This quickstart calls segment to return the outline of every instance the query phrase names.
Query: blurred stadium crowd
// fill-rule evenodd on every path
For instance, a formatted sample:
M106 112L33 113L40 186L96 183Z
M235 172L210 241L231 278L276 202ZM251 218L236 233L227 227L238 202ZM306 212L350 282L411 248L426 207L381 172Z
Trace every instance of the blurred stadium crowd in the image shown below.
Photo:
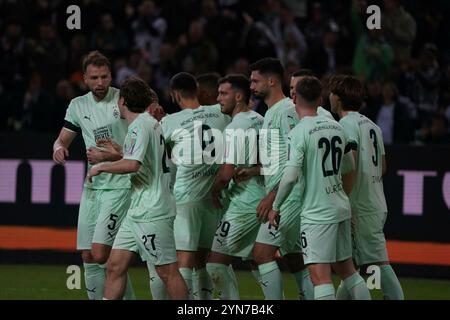
M286 94L288 89L290 75L301 68L311 69L326 83L330 75L337 73L354 74L364 80L367 88L367 99L362 111L382 128L386 145L401 143L427 144L450 143L450 31L446 22L450 16L450 1L442 0L414 1L383 0L377 1L355 0L328 0L318 1L296 0L146 0L110 1L88 0L76 1L81 9L81 30L68 30L66 26L67 8L72 2L63 0L0 0L0 131L22 131L57 133L61 128L66 109L71 99L86 92L82 79L81 63L83 56L91 50L100 50L113 61L114 86L119 86L129 75L138 75L152 86L160 97L160 103L169 114L177 110L170 100L168 89L169 79L178 71L187 71L197 75L209 72L248 74L248 64L267 56L279 57L286 67ZM366 7L372 3L382 7L382 29L369 31L366 27ZM329 104L325 89L325 108ZM264 107L257 110L264 114Z

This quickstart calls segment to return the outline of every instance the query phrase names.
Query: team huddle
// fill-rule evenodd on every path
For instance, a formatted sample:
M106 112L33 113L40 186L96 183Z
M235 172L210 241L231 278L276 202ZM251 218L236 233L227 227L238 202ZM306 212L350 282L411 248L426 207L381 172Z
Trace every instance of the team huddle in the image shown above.
M76 249L81 250L85 273L85 284L89 299L136 299L127 271L137 256L147 263L153 299L239 299L239 286L231 263L237 257L250 264L252 272L266 299L284 300L282 275L277 260L282 258L297 282L300 299L365 299L371 299L370 293L358 269L370 265L379 265L384 299L403 299L402 288L389 262L383 229L387 214L382 178L386 169L385 154L381 131L372 121L358 112L364 100L364 86L353 76L337 75L329 80L331 110L339 116L339 123L322 105L322 84L309 70L301 70L291 75L290 99L283 94L284 69L279 60L268 57L250 65L251 76L232 74L209 82L184 72L174 75L170 82L170 96L182 111L165 115L154 91L142 79L131 77L124 81L119 90L111 87L111 67L107 58L95 50L83 62L84 80L90 92L71 101L66 114L65 123L53 147L55 163L63 164L69 155L68 149L77 134L81 133L86 146L88 169L79 211ZM264 117L253 110L255 98L264 101L269 108ZM341 282L336 292L332 280L333 271L340 277Z

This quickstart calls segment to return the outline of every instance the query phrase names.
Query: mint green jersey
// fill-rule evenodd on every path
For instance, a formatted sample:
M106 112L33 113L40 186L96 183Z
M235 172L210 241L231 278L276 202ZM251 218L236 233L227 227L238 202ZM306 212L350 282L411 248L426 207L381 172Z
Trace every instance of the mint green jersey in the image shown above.
M302 219L302 223L325 224L338 223L351 217L349 200L343 189L341 173L341 162L349 161L351 163L351 152L344 155L346 143L344 131L339 123L325 116L320 115L313 117L304 117L289 134L289 159L285 166L298 167L300 171L299 180L305 182L305 189L303 194Z
M127 132L127 120L121 119L118 106L119 90L110 86L107 94L104 99L98 102L94 98L92 91L84 95L73 99L70 103L66 112L64 129L77 133L81 132L86 148L95 147L96 143L99 139L111 139L123 146L124 139ZM113 189L130 188L129 176L104 173L93 178L93 182L90 183L86 180L84 187L95 189ZM88 162L88 170L92 167Z
M382 173L382 157L385 153L381 130L378 126L365 116L357 112L349 112L346 116L341 119L340 123L344 129L348 147L357 151L355 182L350 195L350 201L353 214L360 216L387 212L387 207L384 195Z
M264 122L264 117L253 111L239 113L234 116L231 123L225 128L225 146L224 163L231 164L237 167L251 167L257 164L257 158L258 152L257 148L259 132ZM260 201L265 195L264 182L262 176L258 176L237 184L232 180L229 185L228 189L230 202L228 210L237 213L249 213L254 214Z
M171 217L176 215L175 202L169 187L170 181L170 172L166 163L166 155L164 139L161 127L157 121L146 112L144 112L137 117L129 126L123 149L124 155L123 159L140 161L141 166L138 172L131 175L132 188L131 199L131 203L128 214L132 220L139 222L147 222Z
M218 167L213 158L222 154L223 146L223 140L215 141L215 137L210 134L212 129L219 130L221 133L231 120L229 116L222 114L219 104L211 106L201 106L196 109L185 109L176 113L165 116L161 121L161 125L163 130L165 141L172 149L172 159L177 156L179 157L178 161L174 160L177 167L175 182L173 190L177 204L181 204L196 201L203 199L209 195ZM176 149L181 152L175 152Z
M290 98L286 98L281 100L269 108L264 117L264 123L260 135L260 157L265 180L266 193L271 192L280 182L287 159L288 142L287 140L289 132L296 126L299 120L295 108L295 106ZM303 187L301 183L297 183L286 201L298 201L302 192Z

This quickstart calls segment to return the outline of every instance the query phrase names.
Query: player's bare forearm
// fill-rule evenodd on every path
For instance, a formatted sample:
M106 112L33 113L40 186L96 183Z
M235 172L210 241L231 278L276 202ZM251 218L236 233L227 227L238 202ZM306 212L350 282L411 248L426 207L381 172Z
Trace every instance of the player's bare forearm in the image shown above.
M343 186L344 190L347 195L351 195L350 194L352 190L356 174L355 175L355 171L351 171L351 172L342 175Z
M235 170L234 177L235 182L238 183L251 179L253 177L261 175L261 165L255 165L255 166L247 168L240 167Z
M113 162L107 163L109 162L97 164L96 166L98 169L99 173L106 172L104 173L120 174L124 174L133 173L139 171L139 169L141 165L139 161L135 160L121 159L121 160Z
M53 159L56 163L60 164L64 164L66 159L69 155L68 149L77 134L74 132L67 130L63 128L60 132L60 133L53 145Z
M227 186L232 179L233 178L234 170L234 166L230 164L223 164L220 168L216 175L212 190L215 192L220 193L221 190Z
M271 191L276 192L276 196L273 205L273 210L279 211L281 206L287 198L291 192L295 185L297 181L299 173L299 168L292 166L288 166L284 168L284 172L278 187L277 191Z

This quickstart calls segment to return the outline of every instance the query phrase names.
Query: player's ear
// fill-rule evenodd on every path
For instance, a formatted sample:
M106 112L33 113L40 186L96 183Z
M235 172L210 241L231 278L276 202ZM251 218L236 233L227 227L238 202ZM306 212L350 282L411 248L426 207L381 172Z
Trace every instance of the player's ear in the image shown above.
M238 102L242 102L243 100L243 96L241 92L237 91L235 94L235 100Z

